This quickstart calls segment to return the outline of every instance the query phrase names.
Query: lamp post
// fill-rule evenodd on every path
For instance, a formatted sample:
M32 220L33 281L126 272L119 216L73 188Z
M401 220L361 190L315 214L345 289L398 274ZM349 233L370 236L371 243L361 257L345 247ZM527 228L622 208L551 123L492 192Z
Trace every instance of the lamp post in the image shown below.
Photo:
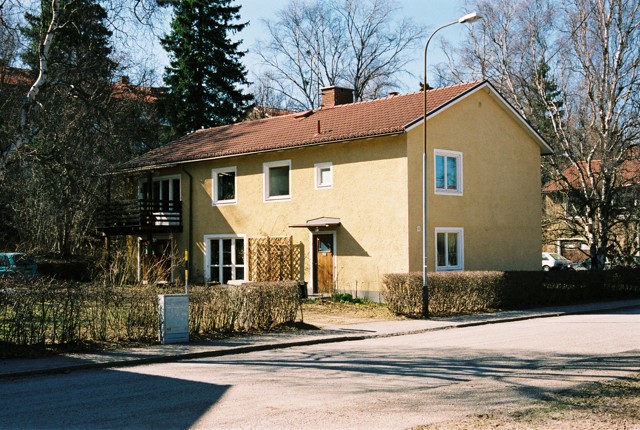
M422 222L423 268L422 315L425 319L429 317L429 309L428 311L429 299L427 273L427 263L428 253L427 249L428 243L427 220L427 55L429 43L437 32L447 27L457 24L470 23L483 18L475 12L464 15L456 21L450 22L439 27L431 33L425 45L424 52L424 82L423 91L424 95L423 116L423 167L422 171L423 175L423 207L422 212L423 218Z

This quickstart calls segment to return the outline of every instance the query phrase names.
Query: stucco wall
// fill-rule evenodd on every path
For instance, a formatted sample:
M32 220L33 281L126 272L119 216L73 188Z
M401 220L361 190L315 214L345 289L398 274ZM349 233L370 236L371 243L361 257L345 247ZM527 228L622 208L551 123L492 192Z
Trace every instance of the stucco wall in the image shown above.
M464 270L536 270L540 269L541 232L540 147L525 131L484 89L461 100L451 107L432 117L428 122L428 265L430 271L435 269L435 227L464 228ZM409 190L410 199L409 224L411 249L410 262L411 270L422 271L422 234L416 230L422 223L422 127L416 127L409 132L409 167L410 171ZM460 151L463 155L463 195L435 195L434 190L434 149Z
M304 280L311 282L311 233L308 229L289 227L319 217L341 218L341 225L336 228L336 289L342 291L364 293L376 300L384 273L422 270L422 152L422 128L419 124L406 134L185 164L184 169L193 176L193 225L189 225L189 177L180 169L166 169L162 174L182 173L182 199L184 203L184 233L174 235L175 248L180 255L188 247L187 236L193 234L191 282L202 282L205 272L205 235L243 235L247 237L289 236L304 249ZM538 270L540 266L541 234L540 147L517 121L510 115L483 88L429 119L428 182L428 249L430 271L435 269L435 229L439 227L463 228L464 233L464 270ZM434 148L463 152L463 196L434 195ZM263 162L291 160L291 201L265 202L263 196ZM212 168L235 167L237 172L236 205L212 206ZM314 163L332 162L334 187L328 189L314 189Z
M278 236L293 236L294 243L302 243L304 250L304 279L310 283L311 232L306 228L290 228L291 224L299 224L318 217L335 217L341 219L341 224L336 230L336 288L341 291L378 291L382 275L391 272L404 272L408 270L407 247L407 183L406 147L403 135L383 138L360 140L320 146L186 164L185 168L193 177L193 230L192 281L201 281L204 273L204 236L214 234L240 234L249 237ZM263 162L291 160L291 201L265 202L263 198ZM237 204L212 207L212 169L233 166L237 168ZM331 162L333 171L333 187L329 189L314 189L314 163ZM183 173L182 190L185 226L184 234L175 235L178 249L187 247L186 237L189 233L188 220L188 177Z

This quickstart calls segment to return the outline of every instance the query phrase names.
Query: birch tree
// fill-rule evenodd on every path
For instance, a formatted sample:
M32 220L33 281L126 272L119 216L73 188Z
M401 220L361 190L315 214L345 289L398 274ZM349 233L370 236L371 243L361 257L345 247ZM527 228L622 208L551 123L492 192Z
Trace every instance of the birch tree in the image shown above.
M94 222L95 209L105 199L103 174L117 164L158 144L160 128L152 99L158 96L149 89L114 82L119 66L113 59L112 20L114 11L105 9L100 2L93 0L52 0L40 3L41 8L31 8L22 27L22 61L28 69L11 69L13 82L0 85L0 90L23 96L8 105L0 132L3 154L0 182L0 231L12 233L6 246L22 246L37 251L68 256L87 252L97 243ZM3 127L15 121L16 127Z
M587 242L594 270L602 269L608 257L626 256L638 250L629 249L635 242L634 237L620 238L622 231L638 223L638 207L640 114L640 2L625 0L565 0L558 2L543 0L504 0L494 1L476 0L468 3L486 17L482 25L470 27L470 39L455 55L466 67L455 69L449 68L449 80L465 79L471 76L492 79L513 105L536 126L542 128L556 153L544 162L547 177L555 181L556 193L563 195L566 210L558 216L550 215L544 220L548 228L559 229L555 236L578 237ZM549 81L557 88L555 96L549 97ZM544 105L544 114L531 101L536 99ZM446 74L447 67L439 70Z

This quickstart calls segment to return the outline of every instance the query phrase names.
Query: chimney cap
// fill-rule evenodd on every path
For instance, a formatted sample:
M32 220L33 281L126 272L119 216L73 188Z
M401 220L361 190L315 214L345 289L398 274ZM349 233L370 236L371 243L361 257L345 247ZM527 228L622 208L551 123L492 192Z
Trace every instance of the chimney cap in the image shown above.
M322 91L331 89L344 90L353 91L353 89L348 87L344 87L335 85L330 85L328 86L322 87L320 88Z

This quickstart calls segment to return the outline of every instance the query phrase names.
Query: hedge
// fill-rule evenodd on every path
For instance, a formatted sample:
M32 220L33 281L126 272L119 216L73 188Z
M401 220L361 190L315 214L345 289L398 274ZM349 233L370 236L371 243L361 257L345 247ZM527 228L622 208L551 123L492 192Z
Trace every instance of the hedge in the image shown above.
M561 305L601 300L640 296L640 270L617 270L593 273L588 271L544 272L540 271L530 272L455 272L429 273L428 281L429 313L435 315L445 315L532 308L542 306ZM420 316L422 312L422 291L423 287L422 272L403 274L386 274L383 280L383 298L390 310L398 314L410 316Z
M92 344L155 343L158 336L158 294L181 291L162 290L150 285L116 286L98 283L84 283L41 278L30 280L0 278L0 357L7 345L53 347ZM247 283L241 286L191 286L190 291L190 335L207 337L222 332L265 330L278 325L295 322L300 304L299 289L296 282Z

